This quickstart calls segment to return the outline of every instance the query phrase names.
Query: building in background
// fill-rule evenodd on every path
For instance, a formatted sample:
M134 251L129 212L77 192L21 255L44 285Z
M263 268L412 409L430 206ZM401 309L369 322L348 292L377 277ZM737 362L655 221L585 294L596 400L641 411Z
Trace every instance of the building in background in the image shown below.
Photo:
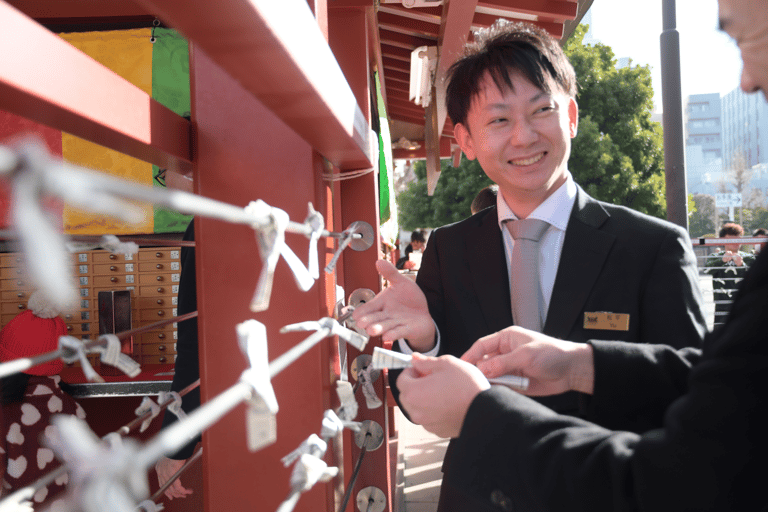
M717 183L723 180L723 135L721 99L718 93L698 94L689 96L686 108L685 130L686 136L686 167L688 192L692 194L705 194L714 195L717 191Z

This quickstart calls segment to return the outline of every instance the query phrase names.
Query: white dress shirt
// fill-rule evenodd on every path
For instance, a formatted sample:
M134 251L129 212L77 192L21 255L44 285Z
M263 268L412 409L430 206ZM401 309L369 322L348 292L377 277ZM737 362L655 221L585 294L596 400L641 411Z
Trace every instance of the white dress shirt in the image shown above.
M560 259L567 226L576 198L577 189L571 174L567 170L565 182L527 217L546 221L551 225L542 237L540 242L539 267L538 271L544 304L547 311L549 306ZM505 226L505 220L518 220L505 201L500 192L497 196L497 204L498 222L503 236L508 274L511 277L511 263L514 240ZM440 346L440 334L436 326L437 338L435 348L423 354L430 356L437 356ZM406 354L414 353L411 348L402 338L399 342L399 349Z

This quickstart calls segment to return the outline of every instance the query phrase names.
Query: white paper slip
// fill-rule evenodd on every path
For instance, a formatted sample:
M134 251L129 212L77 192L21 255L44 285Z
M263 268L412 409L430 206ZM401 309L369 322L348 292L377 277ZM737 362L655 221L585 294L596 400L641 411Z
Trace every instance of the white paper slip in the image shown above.
M371 363L371 368L376 370L389 369L400 369L407 368L412 366L412 356L377 347L374 347Z

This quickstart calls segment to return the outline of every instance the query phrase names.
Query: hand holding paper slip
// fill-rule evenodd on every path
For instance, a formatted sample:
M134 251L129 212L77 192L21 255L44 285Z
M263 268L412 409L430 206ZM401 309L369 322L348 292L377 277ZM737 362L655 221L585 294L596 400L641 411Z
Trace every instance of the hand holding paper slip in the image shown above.
M389 350L378 347L374 347L371 365L372 369L402 369L412 367L412 356ZM517 390L526 390L529 385L529 379L521 376L507 375L487 379L492 384L502 385Z

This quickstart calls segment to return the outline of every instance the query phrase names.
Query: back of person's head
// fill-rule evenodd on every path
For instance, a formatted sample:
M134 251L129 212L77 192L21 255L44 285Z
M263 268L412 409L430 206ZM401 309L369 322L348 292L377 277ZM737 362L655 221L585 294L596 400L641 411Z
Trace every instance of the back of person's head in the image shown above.
M473 200L470 206L471 213L474 214L496 204L498 191L498 185L494 184L482 189Z
M730 236L741 237L744 235L744 230L742 226L736 223L727 223L722 226L719 232L719 237L722 238L726 236Z
M411 233L411 243L416 242L422 242L422 243L426 242L425 232L422 230L416 230Z
M474 40L466 45L462 56L449 68L447 76L448 83L446 100L448 114L454 124L466 124L466 119L471 103L482 89L484 76L487 72L501 91L513 89L510 74L519 73L538 88L550 94L555 89L569 96L575 97L577 88L575 72L557 41L545 31L529 23L514 23L503 20L499 20L490 27L477 31Z
M57 350L59 337L67 335L67 327L64 321L56 315L60 313L50 304L40 292L34 292L28 300L28 309L18 314L5 325L0 332L0 362L5 362L21 358L31 357ZM56 375L63 369L63 363L59 358L30 368L24 372L29 375L48 376Z
M768 230L767 230L764 228L758 228L753 232L752 236L764 236L768 235Z

